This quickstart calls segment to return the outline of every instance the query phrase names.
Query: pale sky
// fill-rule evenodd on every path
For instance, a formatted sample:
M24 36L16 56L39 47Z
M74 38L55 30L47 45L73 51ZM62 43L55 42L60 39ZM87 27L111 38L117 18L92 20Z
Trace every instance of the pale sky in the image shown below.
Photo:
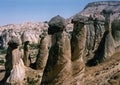
M81 11L88 3L96 1L102 1L100 0L0 0L0 26L2 26L8 24L17 24L25 22L29 22L30 21L35 22L48 21L53 17L57 15L60 15L65 18L68 18ZM106 0L101 0L104 1ZM116 0L118 1L120 0Z

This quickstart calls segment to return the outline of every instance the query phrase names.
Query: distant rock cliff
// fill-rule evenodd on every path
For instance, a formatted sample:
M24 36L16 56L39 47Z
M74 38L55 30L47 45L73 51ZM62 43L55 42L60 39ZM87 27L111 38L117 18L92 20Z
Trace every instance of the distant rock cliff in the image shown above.
M0 48L7 47L7 44L9 40L10 40L12 36L14 36L18 37L21 42L22 43L27 40L29 40L31 44L34 43L36 43L37 44L39 40L39 37L43 32L48 30L48 26L47 22L43 23L45 22L24 22L26 23L16 24L10 24L3 26L0 27ZM67 23L66 30L67 32L71 32L73 28L73 25L71 23Z
M91 16L97 15L102 15L101 12L105 9L109 9L113 11L114 12L112 16L112 19L116 19L120 18L120 2L118 1L100 1L102 2L97 2L89 3L84 9L84 10L77 14L85 15L83 16L88 16L93 15ZM101 16L97 16L99 17Z

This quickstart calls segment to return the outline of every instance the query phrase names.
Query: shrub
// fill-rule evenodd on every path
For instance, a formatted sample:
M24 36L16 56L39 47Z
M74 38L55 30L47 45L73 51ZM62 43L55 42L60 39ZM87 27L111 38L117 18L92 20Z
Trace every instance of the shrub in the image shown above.
M5 61L4 63L4 60L0 60L0 65L4 65Z
M32 43L31 45L30 43L30 50L33 50L38 48L38 44L36 44Z
M0 50L0 54L6 54L7 50L5 47L4 49L2 49Z

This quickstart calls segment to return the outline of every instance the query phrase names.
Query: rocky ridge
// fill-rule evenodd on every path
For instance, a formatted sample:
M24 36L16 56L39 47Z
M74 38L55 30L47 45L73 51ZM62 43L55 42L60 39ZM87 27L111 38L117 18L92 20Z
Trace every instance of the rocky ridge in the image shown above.
M21 42L21 43L25 41L26 39L30 41L30 43L38 43L39 39L39 34L40 36L43 32L43 30L47 30L48 26L47 23L39 22L25 22L27 23L19 24L11 24L0 27L0 35L1 49L3 47L7 47L7 43L11 38L13 36L17 36Z
M90 15L94 16L94 14L98 16L99 18L101 17L97 15L102 15L101 12L105 9L109 9L113 11L114 12L112 16L112 19L119 19L120 17L120 2L118 1L101 1L99 2L94 2L90 3L79 13L77 13L81 15L88 16L89 18Z

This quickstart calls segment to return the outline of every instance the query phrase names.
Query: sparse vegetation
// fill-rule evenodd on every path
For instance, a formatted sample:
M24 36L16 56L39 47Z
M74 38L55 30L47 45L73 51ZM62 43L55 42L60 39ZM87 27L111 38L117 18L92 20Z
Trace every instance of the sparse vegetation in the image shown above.
M0 49L0 65L4 66L3 65L5 64L5 60L4 60L6 52L7 52L7 49L3 48L5 49Z
M0 65L4 65L5 61L4 60L0 60Z
M19 50L22 50L23 49L23 45L22 44L19 48Z
M0 50L0 54L6 54L7 50L5 47L4 49L2 49Z
M31 78L27 77L27 79L28 85L37 85L35 84L39 81L34 79L35 78Z
M30 50L33 50L38 48L38 44L36 44L32 43L31 45L30 43Z

